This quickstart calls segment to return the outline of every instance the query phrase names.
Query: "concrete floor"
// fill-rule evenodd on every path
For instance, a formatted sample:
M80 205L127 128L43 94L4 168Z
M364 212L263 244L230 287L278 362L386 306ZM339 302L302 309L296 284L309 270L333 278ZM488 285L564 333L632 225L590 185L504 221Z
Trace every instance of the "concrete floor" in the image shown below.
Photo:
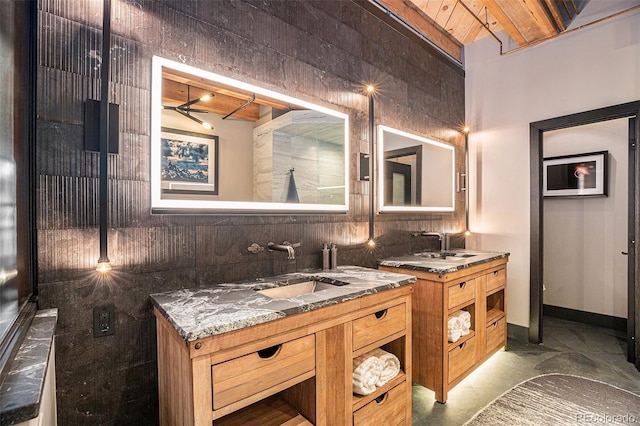
M640 395L640 374L631 363L626 362L626 333L582 324L555 318L544 317L544 341L542 345L536 345L508 340L508 351L500 351L449 392L447 404L436 403L434 392L416 384L413 385L413 425L432 425L449 426L462 425L481 409L505 392L520 383L533 377L549 373L562 373L576 375L602 381L636 393Z

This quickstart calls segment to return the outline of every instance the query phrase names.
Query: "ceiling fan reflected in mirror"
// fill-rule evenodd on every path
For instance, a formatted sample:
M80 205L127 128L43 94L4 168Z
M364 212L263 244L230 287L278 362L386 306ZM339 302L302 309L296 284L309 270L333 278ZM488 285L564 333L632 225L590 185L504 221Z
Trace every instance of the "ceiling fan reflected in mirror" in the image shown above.
M177 106L173 106L163 105L163 109L177 112L183 116L192 120L203 126L205 128L209 130L213 130L213 126L209 123L202 120L191 114L194 113L207 114L210 112L204 109L192 108L192 105L196 104L199 102L204 102L209 100L215 96L213 92L196 99L190 100L190 86L187 86L187 102Z

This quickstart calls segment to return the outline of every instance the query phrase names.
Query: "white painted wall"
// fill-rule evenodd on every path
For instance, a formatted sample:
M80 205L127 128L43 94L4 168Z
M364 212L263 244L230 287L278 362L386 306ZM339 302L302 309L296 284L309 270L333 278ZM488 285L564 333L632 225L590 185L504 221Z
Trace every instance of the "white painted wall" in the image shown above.
M620 253L627 250L628 218L628 118L552 131L544 133L543 156L548 157L609 150L609 175L608 198L547 198L543 200L544 224L544 282L546 289L543 295L545 304L623 318L627 318L627 257Z
M502 56L495 41L488 37L465 47L466 89L466 117L470 129L470 228L474 233L467 243L470 248L507 251L511 254L508 270L508 323L529 327L529 271L530 203L529 123L536 121L632 101L640 99L640 9L607 21L570 33L534 47Z

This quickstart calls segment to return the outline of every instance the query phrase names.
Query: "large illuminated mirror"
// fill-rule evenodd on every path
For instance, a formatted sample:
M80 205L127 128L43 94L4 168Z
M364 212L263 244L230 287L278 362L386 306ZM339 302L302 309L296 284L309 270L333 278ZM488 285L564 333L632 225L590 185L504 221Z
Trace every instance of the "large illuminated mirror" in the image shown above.
M153 57L151 159L152 213L243 213L248 214L277 213L347 212L348 208L348 116L343 113L163 58Z
M424 211L439 212L454 211L455 205L455 189L454 185L455 173L455 150L452 146L385 126L378 126L378 203L380 212L417 212Z

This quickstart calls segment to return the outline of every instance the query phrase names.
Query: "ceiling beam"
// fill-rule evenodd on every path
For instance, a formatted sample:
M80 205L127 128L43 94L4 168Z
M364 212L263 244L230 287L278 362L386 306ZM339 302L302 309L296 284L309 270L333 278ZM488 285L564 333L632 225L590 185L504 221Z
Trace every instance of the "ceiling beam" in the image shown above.
M521 5L526 9L530 10L536 22L538 27L543 33L544 38L550 37L556 35L558 32L553 22L552 18L548 15L545 7L544 6L544 0L522 0Z
M545 12L539 0L492 0L500 8L502 12L513 26L517 28L517 32L524 38L526 44L553 36L557 34L555 29Z
M408 0L378 0L382 4L397 15L402 17L403 20L458 61L462 61L462 45L458 41L439 26L412 2Z
M512 40L516 42L519 46L523 46L527 44L527 41L524 37L516 27L509 17L505 14L501 6L494 0L483 0L484 3L488 10L502 26Z
M561 32L565 31L567 27L561 15L557 5L556 1L552 0L544 0L553 20L558 31Z

